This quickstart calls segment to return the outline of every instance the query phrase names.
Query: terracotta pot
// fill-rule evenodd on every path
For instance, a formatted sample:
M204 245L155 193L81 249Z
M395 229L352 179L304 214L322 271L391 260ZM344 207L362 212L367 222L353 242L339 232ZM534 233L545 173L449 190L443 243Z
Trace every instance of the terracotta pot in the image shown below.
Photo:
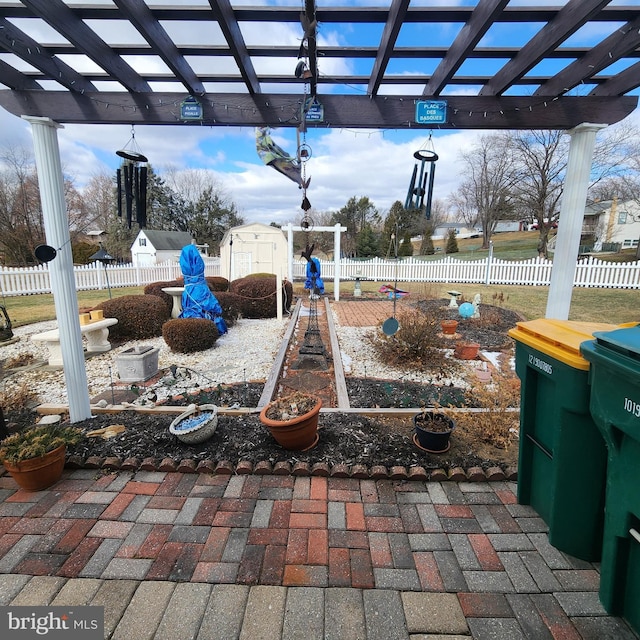
M492 375L491 371L479 369L475 371L476 378L477 378L479 382L487 383L492 380Z
M451 335L455 334L458 325L458 321L454 320L442 320L441 325L442 333L446 335Z
M419 448L430 453L445 453L450 447L450 436L455 427L453 419L442 413L431 411L425 411L414 416L414 427L415 431L413 441Z
M455 345L454 354L456 358L466 360L471 360L476 358L478 354L480 346L478 343L469 343L461 342Z
M266 414L270 407L273 403L268 404L261 410L259 418L262 423L265 424L275 439L283 448L291 450L306 450L312 448L317 443L318 439L317 429L318 425L319 412L323 402L319 398L316 404L311 411L287 420L275 420L268 418Z
M4 461L3 465L21 488L27 491L38 491L43 490L53 485L61 478L65 462L66 445L63 445L42 456L35 458L24 460L14 464Z

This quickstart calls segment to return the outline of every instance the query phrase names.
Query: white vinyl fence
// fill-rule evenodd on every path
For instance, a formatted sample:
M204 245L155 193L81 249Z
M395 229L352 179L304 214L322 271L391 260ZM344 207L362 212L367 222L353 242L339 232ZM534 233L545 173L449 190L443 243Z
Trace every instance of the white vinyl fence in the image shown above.
M466 261L447 256L439 260L429 261L408 257L397 261L377 258L368 260L341 259L340 264L340 279L353 281L357 278L381 282L430 282L549 286L553 261L537 258L520 261L511 261L488 257L482 260ZM132 264L103 266L99 263L74 267L77 290L107 289L107 283L112 288L143 286L150 283L175 280L182 275L179 263L170 261L158 265L141 266ZM578 287L640 289L640 261L625 263L605 262L589 256L577 262L573 285ZM5 297L51 292L48 267L44 265L25 268L0 267L0 291ZM205 259L205 276L220 276L220 258ZM334 277L335 266L333 261L320 261L322 278L327 281ZM293 279L304 280L306 273L306 261L294 260Z

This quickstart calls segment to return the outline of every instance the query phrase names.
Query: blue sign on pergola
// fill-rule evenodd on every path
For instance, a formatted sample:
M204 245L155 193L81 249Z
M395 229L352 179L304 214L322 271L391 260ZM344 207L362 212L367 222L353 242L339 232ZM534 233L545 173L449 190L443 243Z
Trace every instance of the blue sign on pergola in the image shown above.
M446 124L447 120L447 101L424 100L426 101L416 101L415 120L417 124Z

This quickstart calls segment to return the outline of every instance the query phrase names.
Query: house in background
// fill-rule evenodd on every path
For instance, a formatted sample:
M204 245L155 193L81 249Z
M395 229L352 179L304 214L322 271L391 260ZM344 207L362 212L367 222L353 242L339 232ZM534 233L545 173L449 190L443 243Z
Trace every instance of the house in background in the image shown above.
M131 247L132 264L141 265L150 265L163 263L170 260L178 263L181 251L183 247L194 242L190 233L186 232L158 231L141 229Z
M288 269L288 242L284 232L279 228L259 223L251 223L231 228L227 231L220 242L220 275L231 281L255 273L266 273L286 276Z
M439 224L434 230L432 237L432 239L436 240L445 238L451 230L454 230L457 238L462 238L477 237L479 233L477 229L473 229L466 226L465 222L444 222Z
M621 202L615 198L612 200L590 203L585 210L582 233L582 245L592 245L595 251L617 251L621 249L637 248L640 237L640 204L632 200Z

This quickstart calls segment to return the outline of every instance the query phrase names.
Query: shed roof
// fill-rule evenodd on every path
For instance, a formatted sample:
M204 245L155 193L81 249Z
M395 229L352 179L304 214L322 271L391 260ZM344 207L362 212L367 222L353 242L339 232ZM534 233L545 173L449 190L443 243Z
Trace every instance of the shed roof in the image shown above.
M192 238L190 233L186 232L164 231L143 229L139 235L144 234L156 250L180 250L185 246L192 243Z

